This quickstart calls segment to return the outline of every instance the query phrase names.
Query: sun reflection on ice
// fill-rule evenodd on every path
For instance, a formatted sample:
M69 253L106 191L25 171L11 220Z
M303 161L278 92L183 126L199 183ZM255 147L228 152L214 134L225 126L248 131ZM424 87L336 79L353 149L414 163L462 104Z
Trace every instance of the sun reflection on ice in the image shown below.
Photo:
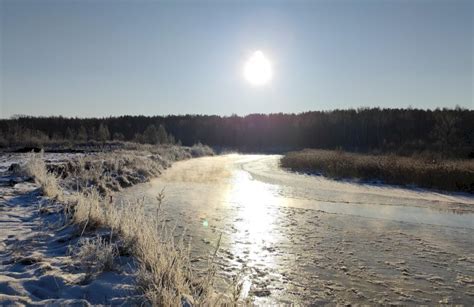
M228 202L236 206L237 213L236 222L237 231L247 233L247 239L252 241L252 243L257 243L260 241L272 241L272 235L271 230L274 228L275 216L280 200L274 195L270 185L254 180L246 171L238 171L233 179L232 188L229 192L228 196L229 198Z
M231 251L237 261L250 270L247 274L269 274L268 269L274 268L276 264L275 253L275 245L279 243L280 237L277 227L280 212L281 200L278 196L274 186L253 179L249 173L241 170L235 172L231 183L231 187L227 195L228 201L235 211L235 218L231 235L232 244L230 244ZM246 278L244 283L243 296L247 295L251 286L250 279ZM264 267L266 272L262 271Z

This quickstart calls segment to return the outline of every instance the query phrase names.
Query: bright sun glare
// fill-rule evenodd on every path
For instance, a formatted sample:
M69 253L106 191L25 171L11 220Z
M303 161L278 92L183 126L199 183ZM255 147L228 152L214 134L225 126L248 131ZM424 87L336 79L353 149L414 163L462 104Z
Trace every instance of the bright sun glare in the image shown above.
M251 84L257 86L263 85L268 83L272 78L273 73L271 64L269 60L265 56L262 51L258 50L259 51L255 51L245 64L243 73L246 80Z

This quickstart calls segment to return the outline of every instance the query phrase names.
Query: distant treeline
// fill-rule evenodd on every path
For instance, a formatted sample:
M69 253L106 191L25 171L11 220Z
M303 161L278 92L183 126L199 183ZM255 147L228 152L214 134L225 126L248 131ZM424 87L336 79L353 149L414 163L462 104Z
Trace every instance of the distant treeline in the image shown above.
M362 108L358 109L306 112L298 114L253 114L245 116L230 116L226 117L205 115L161 116L126 116L103 118L36 117L20 116L0 121L0 146L6 147L45 144L49 142L74 142L119 140L153 144L179 142L185 145L192 145L199 142L212 146L257 151L276 151L305 148L339 149L360 152L392 152L403 154L427 151L443 153L452 156L466 157L474 154L474 111L460 108L436 110L400 109Z

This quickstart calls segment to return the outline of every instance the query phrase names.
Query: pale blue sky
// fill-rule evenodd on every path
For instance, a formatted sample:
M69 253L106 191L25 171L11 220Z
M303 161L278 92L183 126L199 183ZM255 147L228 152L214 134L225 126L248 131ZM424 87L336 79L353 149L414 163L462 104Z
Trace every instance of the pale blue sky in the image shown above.
M0 70L0 118L16 114L80 116L102 116L132 114L156 115L177 114L237 114L304 111L367 106L432 108L461 106L474 109L473 94L473 27L474 1L467 0L339 1L152 1L72 0L56 1L0 0L1 21ZM253 50L262 50L274 64L274 77L270 85L258 88L250 86L242 77L242 65Z

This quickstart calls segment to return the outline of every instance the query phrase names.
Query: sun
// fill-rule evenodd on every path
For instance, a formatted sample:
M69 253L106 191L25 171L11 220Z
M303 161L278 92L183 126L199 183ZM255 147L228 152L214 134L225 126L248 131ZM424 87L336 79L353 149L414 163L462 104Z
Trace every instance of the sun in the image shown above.
M251 84L257 86L265 85L271 81L273 74L272 67L270 62L265 56L261 50L256 50L251 56L244 65L243 74L246 80Z

